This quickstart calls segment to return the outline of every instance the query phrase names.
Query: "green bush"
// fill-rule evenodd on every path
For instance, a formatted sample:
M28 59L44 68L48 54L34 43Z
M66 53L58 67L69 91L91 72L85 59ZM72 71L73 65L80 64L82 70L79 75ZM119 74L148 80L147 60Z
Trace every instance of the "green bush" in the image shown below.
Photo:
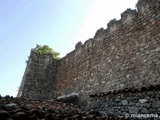
M43 45L43 46L37 44L35 48L31 49L33 50L39 54L40 55L44 55L48 53L51 53L53 56L53 58L58 60L61 58L57 56L60 55L58 52L52 51L54 50L47 45Z

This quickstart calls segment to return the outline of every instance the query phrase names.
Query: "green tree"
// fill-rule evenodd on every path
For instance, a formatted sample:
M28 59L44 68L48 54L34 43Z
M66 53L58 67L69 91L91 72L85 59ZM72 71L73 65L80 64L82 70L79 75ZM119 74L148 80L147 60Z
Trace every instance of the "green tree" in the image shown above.
M31 49L33 50L39 54L40 55L44 55L48 53L51 53L52 54L54 59L59 59L57 60L61 59L57 56L60 55L58 52L52 51L54 50L47 45L43 45L43 46L37 44L35 48Z

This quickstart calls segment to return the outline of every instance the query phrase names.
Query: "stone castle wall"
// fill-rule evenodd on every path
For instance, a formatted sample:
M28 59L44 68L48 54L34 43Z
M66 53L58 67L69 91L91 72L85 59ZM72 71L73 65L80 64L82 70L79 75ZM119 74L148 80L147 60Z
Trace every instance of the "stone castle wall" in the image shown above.
M70 53L60 60L58 67L57 84L57 90L58 95L69 94L73 92L79 93L80 96L86 97L91 93L103 92L107 91L116 90L133 87L142 88L140 87L147 86L157 84L160 82L160 7L158 2L154 1L144 1L139 0L137 6L138 12L135 10L128 9L121 14L121 20L112 20L107 24L108 28L106 29L100 28L96 33L94 38L87 40L83 45L81 42L77 43L75 50Z
M88 104L87 108L98 111L105 115L117 116L120 115L128 117L132 117L131 114L136 116L133 116L134 118L140 114L146 115L147 114L153 115L152 118L154 117L155 118L159 116L160 116L160 109L159 111L160 105L160 84L158 85L152 86L152 85L148 87L143 87L140 89L131 88L133 89L127 89L111 92L107 92L98 94L90 95L90 99L87 101L91 101L90 104Z
M159 0L139 0L137 4L137 8L138 12L135 10L128 9L121 14L121 19L117 20L113 19L107 25L107 29L102 28L98 30L93 38L88 40L83 44L80 42L76 44L75 50L66 55L65 57L58 61L52 59L51 56L47 55L41 57L32 51L31 54L28 65L28 71L26 74L24 86L22 92L22 96L25 96L40 99L51 99L58 96L71 94L72 93L78 93L81 102L89 98L89 94L117 90L134 87L139 88L146 86L159 84L160 80L160 4Z
M25 79L25 82L22 81L18 96L20 96L20 91L22 95L21 96L24 96L35 99L43 99L54 98L55 94L55 87L57 80L56 82L57 66L57 60L54 60L52 56L52 54L50 54L39 56L36 52L32 51L31 50L31 54L28 61L26 71L24 75L26 77L22 78Z

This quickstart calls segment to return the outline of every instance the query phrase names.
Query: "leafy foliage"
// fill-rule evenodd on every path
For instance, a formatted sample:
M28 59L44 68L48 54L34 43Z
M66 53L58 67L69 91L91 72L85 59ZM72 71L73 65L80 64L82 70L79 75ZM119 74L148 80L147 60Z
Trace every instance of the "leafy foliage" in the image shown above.
M31 49L35 51L40 55L44 55L48 53L51 53L53 56L53 58L58 60L61 59L57 56L60 55L58 52L52 51L54 50L47 45L43 45L43 46L37 44L35 48Z

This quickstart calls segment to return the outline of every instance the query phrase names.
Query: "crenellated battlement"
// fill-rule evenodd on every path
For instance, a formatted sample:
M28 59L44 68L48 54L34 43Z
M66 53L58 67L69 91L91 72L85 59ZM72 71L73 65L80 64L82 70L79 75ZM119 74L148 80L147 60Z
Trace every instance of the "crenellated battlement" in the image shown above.
M134 87L136 89L140 89L151 85L155 85L159 84L160 80L160 36L160 0L139 0L137 4L137 10L128 9L121 14L120 20L112 19L107 25L107 29L101 28L95 32L95 36L85 41L85 43L79 42L76 44L75 49L60 60L55 60L50 58L49 55L39 57L36 53L31 52L30 58L32 62L29 62L26 69L31 72L25 72L23 79L23 85L21 88L24 86L22 96L25 96L40 99L49 99L64 95L68 95L76 92L79 96L80 103L85 103L89 98L89 93L95 94L103 92L104 93L111 91L120 91L126 88L130 89Z
M97 42L105 38L106 34L112 34L115 30L119 30L122 25L128 25L128 27L132 26L133 28L134 26L131 25L135 24L133 25L137 24L137 21L142 22L140 21L139 21L139 17L137 17L143 15L147 15L145 12L144 14L145 10L149 10L149 7L153 8L156 7L157 4L158 6L159 0L139 0L137 4L136 5L138 12L135 10L128 9L122 13L121 12L121 16L120 20L115 20L117 19L109 20L111 21L107 24L107 28L106 29L102 28L101 28L98 30L96 32L94 37L90 39L89 40L90 41L92 39L92 43L96 42L95 43L95 45L97 40ZM80 46L78 45L82 46L83 44L79 42L76 45L75 50L77 47L77 45ZM139 26L139 22L138 24L137 26ZM86 43L87 43L88 39L87 41L86 39Z

